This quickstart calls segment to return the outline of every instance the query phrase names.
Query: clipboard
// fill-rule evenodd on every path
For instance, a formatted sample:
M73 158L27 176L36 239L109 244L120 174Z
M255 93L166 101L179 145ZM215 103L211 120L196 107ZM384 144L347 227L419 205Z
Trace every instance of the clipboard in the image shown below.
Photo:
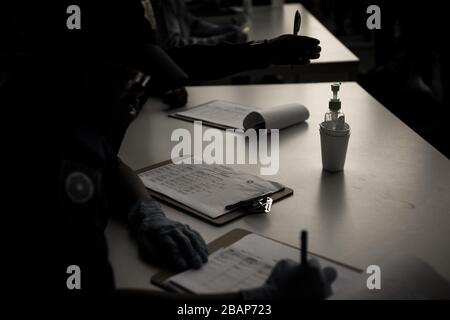
M247 235L253 232L243 229L238 228L230 231L224 235L214 240L208 244L208 251L209 255L222 248L227 247L238 241ZM170 290L163 284L167 279L177 274L176 272L166 271L161 271L152 277L150 280L151 283L166 290ZM308 252L309 255L323 259L340 266L348 269L357 273L362 273L363 270L334 260L314 253ZM293 248L298 249L298 248L282 242L266 237L271 240Z
M201 121L203 125L218 129L224 130L231 129L237 129L237 128L209 121L205 120L201 120L196 118L186 116L178 114L179 113L173 113L168 115L170 117L181 120L193 123L195 121Z
M232 129L244 129L242 128L238 128L226 125L197 118L183 115L179 114L179 113L195 109L196 108L204 107L206 105L211 103L212 102L216 101L217 100L213 100L193 107L180 109L175 112L168 115L170 117L189 122L201 121L203 125L223 130ZM249 114L252 110L253 111L250 106L244 106L249 108Z
M215 218L210 217L203 213L165 195L150 189L147 190L151 196L163 202L173 206L179 209L181 209L189 214L208 222L216 226L220 226L246 215L251 214L247 211L243 209L237 208L228 213ZM290 196L293 195L293 190L285 186L283 189L275 193L272 193L270 196L274 202L275 202ZM172 163L171 159L150 166L145 167L136 171L137 174L144 172Z

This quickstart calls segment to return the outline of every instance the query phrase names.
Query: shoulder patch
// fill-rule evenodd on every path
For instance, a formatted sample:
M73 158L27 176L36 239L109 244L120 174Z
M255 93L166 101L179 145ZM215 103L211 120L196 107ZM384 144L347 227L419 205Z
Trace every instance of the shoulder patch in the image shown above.
M93 182L91 178L86 174L80 171L74 171L67 176L65 182L65 190L66 194L70 200L77 204L83 204L89 201L93 196L95 187Z

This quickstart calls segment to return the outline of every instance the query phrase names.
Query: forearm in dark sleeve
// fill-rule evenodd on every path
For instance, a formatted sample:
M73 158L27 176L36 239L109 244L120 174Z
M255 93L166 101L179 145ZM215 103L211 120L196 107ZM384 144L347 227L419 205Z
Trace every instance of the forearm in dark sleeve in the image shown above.
M178 65L189 75L190 79L195 81L212 80L217 79L244 71L260 68L264 68L268 66L268 60L264 48L264 44L253 45L249 43L238 44L223 43L216 45L192 45L172 50L168 52Z
M135 203L142 200L151 199L151 198L142 182L135 172L127 165L118 158L117 172L114 175L114 179L111 180L109 190L110 203L115 208L114 213L120 216L120 218L127 219L128 214Z

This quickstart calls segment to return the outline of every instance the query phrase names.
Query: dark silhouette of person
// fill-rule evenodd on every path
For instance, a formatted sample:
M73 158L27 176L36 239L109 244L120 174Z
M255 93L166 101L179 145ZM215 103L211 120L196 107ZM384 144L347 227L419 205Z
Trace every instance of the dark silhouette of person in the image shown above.
M45 287L53 292L68 292L66 284L66 266L78 265L82 271L80 295L87 292L110 293L117 296L174 297L168 294L150 291L115 291L113 271L109 263L107 245L104 233L109 216L115 214L127 221L133 234L137 237L141 252L158 264L174 270L200 267L207 262L207 247L200 234L186 225L168 218L157 201L150 197L140 179L117 155L123 135L130 122L136 117L147 94L146 85L172 86L182 84L186 77L182 70L157 46L148 41L152 35L140 1L121 1L102 6L98 3L83 6L86 27L79 34L58 28L61 21L58 14L65 5L26 7L34 10L30 17L47 17L43 20L21 20L23 30L6 42L10 54L19 66L12 71L2 85L1 96L2 104L24 113L40 126L30 137L31 145L38 145L42 159L39 170L48 186L36 191L40 198L34 203L46 205L37 219L34 210L23 209L20 218L39 232L31 232L32 240L25 243L29 246L41 241L38 260L45 279ZM227 45L221 48L209 46L192 46L172 54L187 74L194 77L215 76L226 73L226 69L208 71L194 52L208 56L215 54L225 59L222 49L230 55L243 56L250 66L228 62L228 66L234 66L228 73L256 67L261 63L303 63L319 56L318 40L305 37L284 36L261 44ZM199 298L257 299L290 297L299 298L325 298L331 294L331 284L336 277L336 270L328 268L322 269L315 259L305 266L285 259L276 265L270 277L263 286L239 292ZM15 11L20 20L28 11L18 6ZM258 64L253 63L255 53L260 54ZM213 57L205 65L212 67ZM201 71L197 71L192 65L198 64ZM171 70L171 76L166 75L164 70ZM31 258L34 252L26 251ZM294 49L283 53L286 48Z
M245 42L248 36L236 26L232 25L218 25L192 15L183 0L151 0L152 6L155 12L155 16L157 23L157 33L160 45L166 49L176 48L188 45L197 44L209 44L213 45L222 42L229 42L234 43Z

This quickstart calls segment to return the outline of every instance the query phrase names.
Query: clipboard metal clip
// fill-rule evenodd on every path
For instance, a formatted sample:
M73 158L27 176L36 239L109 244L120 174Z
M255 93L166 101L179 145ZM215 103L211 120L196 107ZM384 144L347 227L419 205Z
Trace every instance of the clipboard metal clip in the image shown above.
M264 197L258 201L259 206L263 209L264 213L268 214L269 213L270 213L272 206L273 200L271 197L267 196Z
M233 205L227 206L226 209L235 209L240 208L245 210L250 213L266 213L266 214L270 213L272 206L273 200L270 196L266 195L262 196L239 202Z

